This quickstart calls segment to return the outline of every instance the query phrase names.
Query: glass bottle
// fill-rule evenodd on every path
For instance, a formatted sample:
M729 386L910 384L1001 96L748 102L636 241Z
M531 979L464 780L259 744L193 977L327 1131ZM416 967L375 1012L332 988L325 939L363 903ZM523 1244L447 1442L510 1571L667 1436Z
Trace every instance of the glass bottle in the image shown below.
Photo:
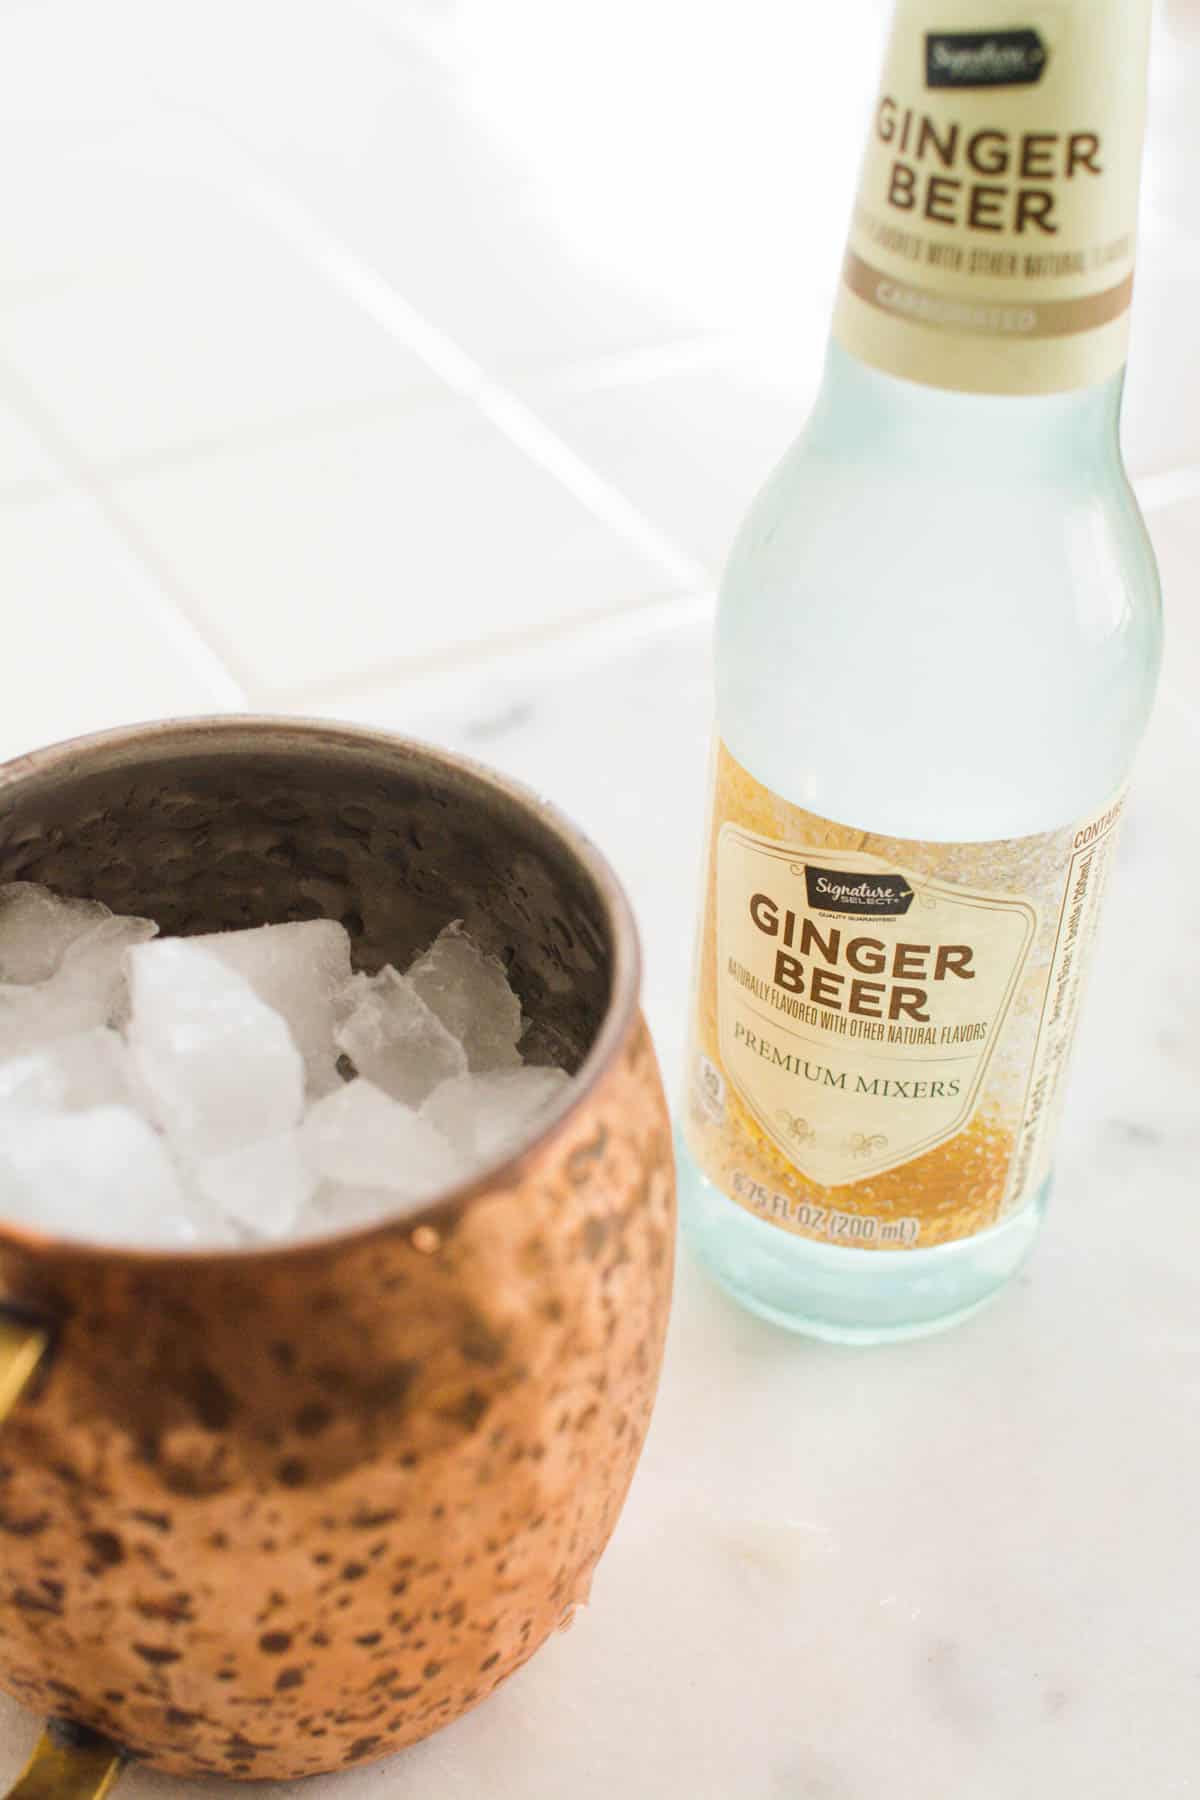
M1045 1207L1072 1028L1131 763L1150 713L1161 651L1155 559L1118 448L1145 86L1149 0L1078 0L1029 7L1019 27L995 27L991 0L899 0L861 181L822 387L806 429L758 498L734 545L722 584L715 641L717 719L708 871L701 907L691 1040L678 1143L685 1234L704 1263L751 1309L801 1333L867 1343L935 1331L973 1312L1010 1278L1032 1247Z

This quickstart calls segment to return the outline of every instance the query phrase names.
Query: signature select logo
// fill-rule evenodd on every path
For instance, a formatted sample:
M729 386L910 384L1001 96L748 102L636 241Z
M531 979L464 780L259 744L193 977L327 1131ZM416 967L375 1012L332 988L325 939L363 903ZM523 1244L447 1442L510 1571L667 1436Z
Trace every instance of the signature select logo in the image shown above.
M873 874L867 877L858 871L842 871L806 863L805 876L808 904L813 910L873 917L901 916L907 913L914 897L913 889L904 877L898 874Z
M1030 27L986 32L926 33L926 85L931 88L974 88L1013 85L1032 85L1041 79L1047 63L1047 51L1038 33Z

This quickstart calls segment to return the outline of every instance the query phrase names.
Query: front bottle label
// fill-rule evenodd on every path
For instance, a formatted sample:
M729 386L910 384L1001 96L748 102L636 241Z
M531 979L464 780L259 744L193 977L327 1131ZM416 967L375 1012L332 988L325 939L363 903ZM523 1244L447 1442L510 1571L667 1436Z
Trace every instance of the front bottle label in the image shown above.
M1081 0L1029 7L1016 21L979 0L900 0L862 168L835 321L835 336L857 357L892 374L950 390L1040 394L1090 384L1116 371L1125 357L1142 137L1148 7L1145 0Z
M733 1200L787 1231L866 1248L925 1248L983 1230L1031 1198L1048 1171L1052 1134L1084 968L1121 808L1119 801L1080 825L1017 840L964 844L925 843L877 836L824 820L783 801L758 784L721 746L718 752L708 889L699 963L685 1131L697 1162Z

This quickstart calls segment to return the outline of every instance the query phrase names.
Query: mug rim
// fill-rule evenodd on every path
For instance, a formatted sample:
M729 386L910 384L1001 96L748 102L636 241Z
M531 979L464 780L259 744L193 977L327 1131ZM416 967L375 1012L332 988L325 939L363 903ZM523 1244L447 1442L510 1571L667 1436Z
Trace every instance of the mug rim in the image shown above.
M642 963L639 934L629 899L612 866L590 837L553 803L522 782L472 758L420 738L367 725L309 715L233 712L179 716L110 728L54 742L0 763L0 813L10 791L49 773L79 773L74 766L97 751L152 748L179 738L211 742L248 736L286 750L288 737L331 748L378 749L448 769L503 797L548 829L590 876L611 924L613 949L609 998L597 1031L567 1091L550 1108L536 1133L471 1176L418 1207L354 1226L271 1243L182 1246L122 1244L71 1235L49 1234L0 1218L0 1248L13 1245L26 1254L82 1257L156 1267L184 1262L193 1265L301 1258L369 1244L374 1239L454 1223L474 1202L518 1185L609 1073L639 1020Z

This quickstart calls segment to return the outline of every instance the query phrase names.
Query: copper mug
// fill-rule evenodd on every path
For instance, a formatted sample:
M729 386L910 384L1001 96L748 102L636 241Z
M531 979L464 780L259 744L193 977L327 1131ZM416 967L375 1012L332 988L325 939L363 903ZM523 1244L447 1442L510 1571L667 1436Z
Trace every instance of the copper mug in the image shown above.
M283 1247L171 1253L51 1239L0 1222L0 1412L0 1687L56 1721L23 1778L25 1794L101 1792L126 1754L170 1773L261 1779L323 1773L393 1753L460 1715L526 1662L583 1597L616 1522L647 1430L662 1355L673 1271L674 1193L667 1110L639 1003L638 943L626 900L604 860L564 820L521 788L464 760L375 731L283 719L219 718L123 729L43 750L0 767L0 881L23 879L156 919L164 932L182 934L326 915L348 925L358 967L403 964L452 917L506 960L543 1054L579 1075L542 1132L507 1161L412 1216Z

